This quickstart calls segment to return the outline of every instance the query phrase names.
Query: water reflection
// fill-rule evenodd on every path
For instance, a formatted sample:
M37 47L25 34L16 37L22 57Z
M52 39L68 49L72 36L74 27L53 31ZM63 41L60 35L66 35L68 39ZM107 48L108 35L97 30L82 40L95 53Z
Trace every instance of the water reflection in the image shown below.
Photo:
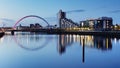
M85 45L87 47L101 49L102 51L111 50L112 48L112 42L110 37L95 36L89 36L91 35L85 36L87 35L83 36L85 35L59 35L59 53L61 54L65 52L67 46L69 46L73 44L71 43L78 42L79 42L81 46Z
M77 42L80 43L80 46L86 46L84 47L94 48L104 51L111 50L112 48L112 39L109 37L98 36L82 35L59 35L58 39L59 41L58 49L60 54L62 54L66 51L66 47L69 46L73 45L72 44ZM15 35L14 38L15 42L21 47L27 50L38 50L46 46L50 41L47 41L53 39L53 37L48 37L48 34L47 36L45 35L41 35L37 34L39 35L34 34L26 33L28 34L24 33L19 33ZM119 39L118 37L117 39Z
M47 45L50 41L51 40L54 38L50 37L46 37L46 35L43 35L31 33L19 33L14 36L13 37L16 43L22 48L26 50L33 51L39 50L45 47L46 45L47 47ZM48 40L49 40L49 41L48 42Z
M71 46L73 44L71 43L79 42L80 44L81 47L82 45L82 60L83 64L85 60L85 47L94 48L99 49L97 50L107 51L112 49L112 41L110 37L97 36L93 36L87 35L88 36L84 35L86 36L82 35L59 35L59 42L58 49L60 54L61 54L65 53L67 46Z
M120 48L119 44L120 38L118 37L111 37L95 36L77 35L48 35L34 34L28 33L28 34L21 33L19 34L15 34L15 36L7 35L0 39L1 48L0 46L1 63L9 67L9 64L5 64L7 63L11 63L10 65L14 66L14 65L19 67L20 66L28 65L29 67L34 66L45 68L51 67L52 68L60 68L58 67L65 68L71 68L69 67L76 68L86 68L90 67L95 68L109 68L114 66L118 66L119 68L119 64L120 60L119 61L120 53ZM58 61L57 62L57 63L54 62ZM85 64L82 64L83 62ZM35 52L30 52L33 51ZM56 48L57 47L59 48ZM82 60L82 63L81 62Z

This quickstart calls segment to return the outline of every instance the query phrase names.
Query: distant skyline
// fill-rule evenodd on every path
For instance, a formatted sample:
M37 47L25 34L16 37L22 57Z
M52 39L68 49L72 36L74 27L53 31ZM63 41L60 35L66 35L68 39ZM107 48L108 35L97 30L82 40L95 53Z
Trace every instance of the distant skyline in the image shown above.
M76 22L78 22L82 20L93 18L96 18L104 16L111 17L112 17L114 21L114 22L112 23L117 24L115 23L120 24L120 4L119 6L120 0L0 0L0 18L15 20L16 21L23 17L27 15L37 15L42 17L48 19L51 25L52 24L53 24L58 21L55 21L53 22L54 18L53 20L53 18L57 17L57 14L60 9L62 9L64 11L68 12L67 17L71 19ZM52 19L52 20L49 19Z

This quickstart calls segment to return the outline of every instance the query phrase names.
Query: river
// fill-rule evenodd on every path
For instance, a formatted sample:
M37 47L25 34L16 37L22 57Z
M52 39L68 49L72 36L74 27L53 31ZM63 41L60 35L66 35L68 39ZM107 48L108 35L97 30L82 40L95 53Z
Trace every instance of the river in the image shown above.
M81 35L51 35L35 33L16 33L14 36L10 35L5 35L1 38L0 39L0 68L90 68L120 68L120 37L105 37L99 36Z

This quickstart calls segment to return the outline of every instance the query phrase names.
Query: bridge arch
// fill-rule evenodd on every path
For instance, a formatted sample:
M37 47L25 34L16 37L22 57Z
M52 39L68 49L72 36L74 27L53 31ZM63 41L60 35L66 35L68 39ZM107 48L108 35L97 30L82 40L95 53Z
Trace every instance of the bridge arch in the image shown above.
M32 17L38 18L42 20L49 26L49 23L43 18L39 16L35 15L27 15L29 16L25 16L18 20L13 27L16 28L17 24L20 22L24 19Z

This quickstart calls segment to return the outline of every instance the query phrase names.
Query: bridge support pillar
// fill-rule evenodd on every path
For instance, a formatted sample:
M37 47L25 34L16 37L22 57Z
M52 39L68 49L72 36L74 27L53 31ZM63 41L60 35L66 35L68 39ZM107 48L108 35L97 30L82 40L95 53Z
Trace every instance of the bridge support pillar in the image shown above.
M11 31L11 34L14 35L14 31Z

